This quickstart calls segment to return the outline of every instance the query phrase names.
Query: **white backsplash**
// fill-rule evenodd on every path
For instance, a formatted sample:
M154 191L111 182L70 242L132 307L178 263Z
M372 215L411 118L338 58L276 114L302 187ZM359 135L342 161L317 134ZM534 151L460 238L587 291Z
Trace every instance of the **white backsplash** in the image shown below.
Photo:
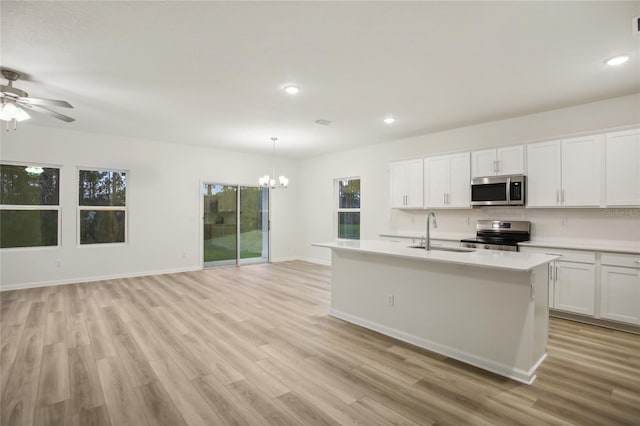
M522 207L480 207L480 208L457 210L432 210L437 214L438 229L434 232L475 235L476 220L496 219L501 220L519 220L530 221L532 225L532 240L571 240L600 241L618 241L622 244L640 244L640 208L622 208L616 209L604 208L566 209L530 209ZM426 225L426 210L409 211L392 209L390 217L390 231L405 231L423 233Z

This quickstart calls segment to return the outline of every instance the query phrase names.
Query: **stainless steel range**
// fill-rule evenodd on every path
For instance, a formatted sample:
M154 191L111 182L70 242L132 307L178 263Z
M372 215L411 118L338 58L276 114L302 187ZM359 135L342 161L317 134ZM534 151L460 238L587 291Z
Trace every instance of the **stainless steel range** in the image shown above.
M518 242L528 241L530 238L530 222L524 221L479 220L476 225L476 238L467 239L461 240L461 246L470 248L509 251L518 251Z

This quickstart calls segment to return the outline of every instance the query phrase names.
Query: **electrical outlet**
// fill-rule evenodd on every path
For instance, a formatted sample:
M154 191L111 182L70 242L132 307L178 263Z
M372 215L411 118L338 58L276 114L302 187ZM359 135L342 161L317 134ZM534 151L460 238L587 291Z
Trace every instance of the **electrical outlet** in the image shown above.
M394 295L392 294L388 294L387 297L387 305L392 306L394 305Z

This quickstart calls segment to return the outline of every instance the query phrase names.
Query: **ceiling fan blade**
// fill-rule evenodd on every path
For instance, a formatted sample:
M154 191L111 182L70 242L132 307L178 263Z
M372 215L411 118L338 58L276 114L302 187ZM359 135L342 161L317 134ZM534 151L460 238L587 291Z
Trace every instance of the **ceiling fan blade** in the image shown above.
M30 110L50 115L63 121L67 122L71 122L75 121L75 119L59 113L43 106L37 105L33 105L27 104L21 101L16 103L20 106Z
M28 104L40 106L51 106L69 108L74 108L71 104L65 101L28 97L21 97L17 99L21 102Z

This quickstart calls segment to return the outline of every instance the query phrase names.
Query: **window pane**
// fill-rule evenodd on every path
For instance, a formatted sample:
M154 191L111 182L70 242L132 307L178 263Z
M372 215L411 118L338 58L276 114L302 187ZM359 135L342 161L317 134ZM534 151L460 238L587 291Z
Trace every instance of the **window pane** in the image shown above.
M339 180L339 208L360 208L360 179L353 179L349 180Z
M82 170L81 170L79 171L79 205L84 206L126 206L126 173L122 172Z
M338 215L339 221L338 238L347 239L360 239L360 212L339 212Z
M59 205L59 168L35 168L42 171L41 173L27 172L25 165L12 165L2 164L0 167L0 204L9 205Z
M58 210L0 210L0 248L21 247L54 246L58 245Z
M125 211L119 210L115 211L111 210L80 210L80 244L111 243L121 243L125 241Z

